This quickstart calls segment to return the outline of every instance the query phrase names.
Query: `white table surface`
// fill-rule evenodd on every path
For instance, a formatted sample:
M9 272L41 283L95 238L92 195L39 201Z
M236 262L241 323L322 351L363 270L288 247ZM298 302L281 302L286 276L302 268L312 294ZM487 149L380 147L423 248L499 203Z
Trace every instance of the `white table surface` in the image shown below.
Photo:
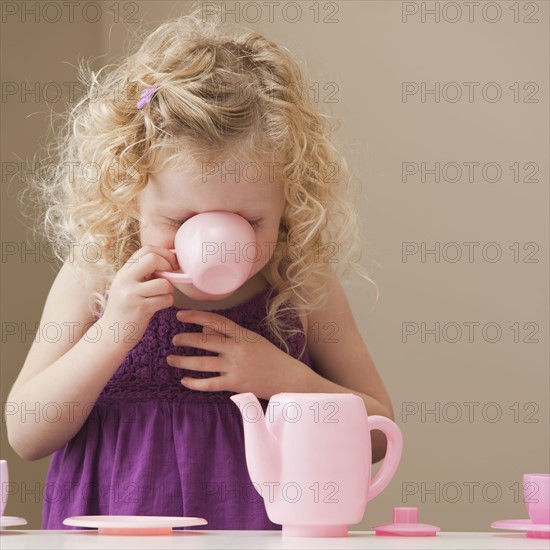
M83 549L186 549L313 549L359 549L363 550L406 549L428 550L436 549L477 550L493 549L506 550L520 550L524 549L545 550L550 549L550 540L526 538L525 533L498 532L484 533L462 532L440 532L434 537L378 537L371 531L350 531L348 537L326 538L282 537L281 531L242 531L200 530L174 531L171 536L123 536L99 535L96 531L86 530L19 530L15 528L9 528L0 532L0 549L5 550L32 549L78 550Z

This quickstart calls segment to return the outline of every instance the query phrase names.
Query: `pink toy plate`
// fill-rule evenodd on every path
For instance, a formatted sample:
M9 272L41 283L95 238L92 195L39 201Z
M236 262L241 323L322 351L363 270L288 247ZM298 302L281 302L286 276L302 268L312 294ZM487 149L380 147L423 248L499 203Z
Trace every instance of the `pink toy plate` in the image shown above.
M80 516L70 517L63 520L63 524L71 526L93 528L98 528L98 533L106 535L168 535L172 534L172 529L176 527L188 527L198 525L204 525L208 523L205 519L194 517L173 517L151 516L116 516L100 515L98 516Z
M519 530L526 531L529 538L537 538L550 539L550 524L533 524L530 519L511 519L509 520L502 520L496 521L491 524L491 527L496 529L513 530Z
M0 528L3 528L2 529L6 527L20 525L26 525L28 521L23 518L8 516L1 516L0 519Z

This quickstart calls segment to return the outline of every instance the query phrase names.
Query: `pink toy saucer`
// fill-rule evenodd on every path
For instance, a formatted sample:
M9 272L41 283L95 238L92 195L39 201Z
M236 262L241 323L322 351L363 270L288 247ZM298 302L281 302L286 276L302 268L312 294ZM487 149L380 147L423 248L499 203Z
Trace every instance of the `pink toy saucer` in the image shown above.
M168 535L172 534L172 529L176 527L188 527L198 525L204 525L208 523L205 519L193 517L173 517L151 516L117 516L100 515L96 516L77 516L64 519L62 523L71 526L93 528L98 528L98 533L105 535Z
M435 536L436 532L440 531L439 527L427 524L418 523L418 508L412 507L395 507L393 510L393 523L374 526L372 528L378 536L406 536L410 537L429 536Z
M491 527L497 529L527 531L526 536L529 538L537 538L550 539L550 524L535 524L529 519L511 519L509 520L502 520L496 521L491 524Z
M26 525L28 521L23 518L8 516L1 516L0 519L0 528L2 529L9 526Z

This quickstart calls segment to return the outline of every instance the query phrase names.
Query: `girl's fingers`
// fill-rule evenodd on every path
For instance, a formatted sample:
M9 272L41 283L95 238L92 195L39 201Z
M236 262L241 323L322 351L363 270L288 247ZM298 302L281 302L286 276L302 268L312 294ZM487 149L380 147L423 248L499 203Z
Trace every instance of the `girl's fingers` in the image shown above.
M182 322L203 325L205 331L208 335L216 333L223 335L227 338L238 339L241 334L245 329L232 320L228 318L210 311L192 310L182 310L177 313L177 319Z
M173 294L175 289L171 282L166 279L160 277L141 283L139 288L140 296L145 297L152 297L169 294Z
M197 378L185 377L181 382L184 386L190 389L198 391L227 391L226 384L226 376L214 376L216 377L202 378Z
M127 262L127 264L140 280L148 280L152 278L154 271L175 271L179 269L176 255L170 250L154 246L145 246L135 252Z
M227 347L223 348L224 344L227 345L231 340L225 335L213 332L204 332L196 333L186 332L177 334L173 337L172 342L173 345L181 347L187 346L206 350L219 353L224 349L227 351Z
M165 359L169 365L176 368L205 372L222 372L219 368L223 368L219 361L211 361L217 359L216 357L194 356L186 356L170 355Z

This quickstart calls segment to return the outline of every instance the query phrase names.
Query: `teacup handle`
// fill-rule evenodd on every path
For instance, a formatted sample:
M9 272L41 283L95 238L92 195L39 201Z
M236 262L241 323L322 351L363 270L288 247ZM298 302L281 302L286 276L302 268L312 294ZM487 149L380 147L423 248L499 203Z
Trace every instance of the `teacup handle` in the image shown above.
M192 283L191 276L187 274L170 272L164 271L155 271L154 274L155 275L165 278L174 283Z
M178 273L166 271L154 271L154 275L162 277L167 279L173 283L192 283L191 275L183 273ZM175 253L177 249L170 249L170 251Z
M371 481L368 493L368 501L380 494L386 487L395 475L401 459L403 444L403 439L402 434L398 426L393 421L386 417L378 415L368 416L369 434L371 430L379 430L383 432L387 439L387 448L385 457L383 462L375 477Z

